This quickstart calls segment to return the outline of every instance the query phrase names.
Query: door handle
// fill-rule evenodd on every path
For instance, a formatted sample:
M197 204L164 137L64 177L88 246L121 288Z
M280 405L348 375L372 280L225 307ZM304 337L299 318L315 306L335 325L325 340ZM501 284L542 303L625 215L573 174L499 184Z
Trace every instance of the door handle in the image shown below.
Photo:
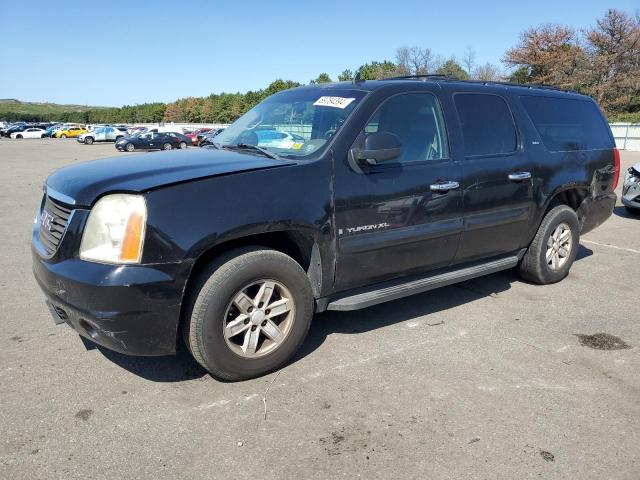
M446 182L442 182L430 185L430 190L433 192L446 192L455 189L459 188L459 183L454 181L444 181Z
M512 181L516 182L529 179L532 177L530 172L516 172L509 174L508 178L511 182Z

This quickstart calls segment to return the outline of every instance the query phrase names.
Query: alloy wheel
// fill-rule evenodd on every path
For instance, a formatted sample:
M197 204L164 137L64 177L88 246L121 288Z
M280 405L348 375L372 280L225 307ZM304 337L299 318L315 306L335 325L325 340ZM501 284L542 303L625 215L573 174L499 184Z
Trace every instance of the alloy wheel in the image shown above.
M295 305L292 295L284 285L274 280L262 279L249 284L235 294L227 307L223 324L223 336L228 347L239 356L246 358L257 358L271 353L283 343L291 330L295 316Z
M550 269L555 271L561 269L566 263L570 257L572 246L572 235L571 230L568 224L563 222L558 225L550 236L547 242L546 261Z

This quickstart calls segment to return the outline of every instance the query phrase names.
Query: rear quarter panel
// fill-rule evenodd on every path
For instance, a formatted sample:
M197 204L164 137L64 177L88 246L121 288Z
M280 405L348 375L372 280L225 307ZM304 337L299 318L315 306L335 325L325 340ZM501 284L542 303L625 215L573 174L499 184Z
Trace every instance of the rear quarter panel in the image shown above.
M528 236L528 244L534 237L549 205L555 196L561 192L572 189L579 189L592 199L598 199L610 194L614 178L614 151L615 143L609 125L595 102L591 99L582 95L550 92L536 92L536 96L546 96L553 97L564 96L593 102L599 113L602 123L602 128L606 130L610 139L610 148L595 150L563 151L550 151L545 147L541 137L519 99L518 93L512 94L514 109L521 127L527 131L527 136L530 140L524 146L535 160L538 175L534 180L534 194L535 206Z

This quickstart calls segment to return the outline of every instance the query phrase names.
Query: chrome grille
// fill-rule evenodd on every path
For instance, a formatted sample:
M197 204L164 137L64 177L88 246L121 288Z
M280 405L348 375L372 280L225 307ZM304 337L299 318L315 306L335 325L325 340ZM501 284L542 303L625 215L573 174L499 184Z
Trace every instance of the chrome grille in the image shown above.
M43 206L40 212L40 221L38 237L40 242L49 256L56 252L68 224L69 219L72 210L64 205L46 195Z

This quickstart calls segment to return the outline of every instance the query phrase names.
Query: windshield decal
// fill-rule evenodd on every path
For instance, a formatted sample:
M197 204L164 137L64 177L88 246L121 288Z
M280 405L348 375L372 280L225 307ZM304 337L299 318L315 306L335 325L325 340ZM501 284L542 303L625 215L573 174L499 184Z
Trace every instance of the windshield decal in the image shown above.
M313 105L318 106L325 106L343 109L345 108L355 100L355 98L350 98L331 96L323 96L316 100Z

